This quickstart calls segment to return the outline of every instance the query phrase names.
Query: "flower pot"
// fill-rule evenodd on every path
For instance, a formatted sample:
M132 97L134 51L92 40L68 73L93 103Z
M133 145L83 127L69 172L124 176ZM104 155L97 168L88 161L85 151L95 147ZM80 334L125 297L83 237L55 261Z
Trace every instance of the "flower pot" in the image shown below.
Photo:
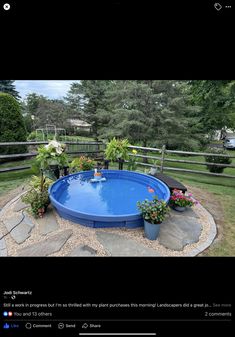
M179 212L184 212L186 208L187 207L184 207L175 205L174 204L173 209Z
M146 238L148 238L150 240L156 240L156 239L158 236L160 229L160 223L158 224L154 224L150 223L145 220L144 221L144 229Z

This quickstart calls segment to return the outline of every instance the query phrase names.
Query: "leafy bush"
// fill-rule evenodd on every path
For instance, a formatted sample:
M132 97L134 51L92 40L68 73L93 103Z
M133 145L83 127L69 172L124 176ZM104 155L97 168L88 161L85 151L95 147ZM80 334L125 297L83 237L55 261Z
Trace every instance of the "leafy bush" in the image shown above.
M30 204L32 213L36 217L43 217L43 215L46 211L48 206L50 203L50 201L48 193L48 189L52 181L42 175L39 177L33 176L31 181L30 184L30 190L22 197L22 201L28 204Z
M222 157L216 156L217 153L218 154L222 154L226 155L226 151L220 148L210 148L206 151L209 153L213 153L216 154L213 156L205 156L205 161L209 163L226 164L231 164L232 162L231 158L227 157ZM211 165L207 165L207 169L211 172L216 173L222 173L223 171L226 167L222 167Z
M41 141L45 140L43 139L43 135L40 131L40 133L36 133L36 131L32 131L28 136L27 139L28 141L33 140Z
M135 156L130 156L128 162L128 170L135 171L137 168L137 162L136 164L137 158ZM134 155L138 154L136 153L138 152L134 149L133 148L132 153Z
M127 139L118 140L114 137L107 145L105 152L106 159L107 159L113 162L117 161L118 159L127 160L129 157L128 153L129 151L128 146L130 145Z
M81 156L81 157L74 159L69 165L72 170L76 172L79 171L86 171L94 169L96 162L89 158L90 157Z
M5 93L0 93L0 142L22 142L26 141L26 131L23 118L21 114L21 110L20 105L13 96ZM18 146L0 147L0 153L3 154L23 153L27 151L27 147L24 145Z

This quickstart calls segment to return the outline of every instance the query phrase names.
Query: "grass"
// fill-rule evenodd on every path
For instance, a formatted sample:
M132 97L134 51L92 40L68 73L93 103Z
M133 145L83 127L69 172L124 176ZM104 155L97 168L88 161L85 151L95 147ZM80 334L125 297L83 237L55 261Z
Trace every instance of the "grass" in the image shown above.
M223 222L222 227L223 235L221 240L217 243L211 246L203 255L208 256L235 256L235 209L234 205L235 195L235 185L233 181L233 186L229 185L229 180L225 181L219 181L224 184L219 184L213 184L212 179L207 182L197 178L199 177L191 176L182 176L175 174L170 175L185 184L197 187L201 189L209 192L213 194L214 198L218 200L223 208L224 214ZM228 178L218 178L219 180Z

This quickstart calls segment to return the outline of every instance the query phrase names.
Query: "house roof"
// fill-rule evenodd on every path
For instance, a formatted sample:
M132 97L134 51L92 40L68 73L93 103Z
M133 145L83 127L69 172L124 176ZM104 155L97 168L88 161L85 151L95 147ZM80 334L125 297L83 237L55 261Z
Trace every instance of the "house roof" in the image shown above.
M91 124L88 123L82 120L78 119L70 119L66 120L73 126L82 127L91 127Z

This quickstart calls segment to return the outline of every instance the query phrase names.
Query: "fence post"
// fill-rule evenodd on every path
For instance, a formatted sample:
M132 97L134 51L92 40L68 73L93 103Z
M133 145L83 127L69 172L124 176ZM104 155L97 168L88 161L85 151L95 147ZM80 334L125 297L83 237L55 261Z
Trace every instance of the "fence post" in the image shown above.
M160 172L163 173L164 161L166 146L164 145L162 146L162 150L161 163Z

